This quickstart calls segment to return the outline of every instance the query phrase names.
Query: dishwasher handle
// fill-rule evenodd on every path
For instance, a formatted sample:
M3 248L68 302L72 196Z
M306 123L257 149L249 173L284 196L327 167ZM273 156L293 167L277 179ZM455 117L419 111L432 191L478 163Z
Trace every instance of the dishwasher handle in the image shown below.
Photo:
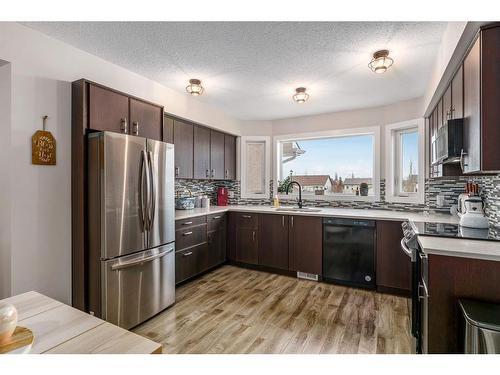
M341 218L323 218L323 225L328 226L338 226L351 227L376 228L376 221L374 220L357 219Z

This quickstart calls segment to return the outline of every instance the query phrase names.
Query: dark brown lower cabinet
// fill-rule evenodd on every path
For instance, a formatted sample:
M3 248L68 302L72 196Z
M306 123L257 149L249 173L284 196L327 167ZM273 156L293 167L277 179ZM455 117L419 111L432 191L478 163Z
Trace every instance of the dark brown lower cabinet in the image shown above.
M258 263L258 242L257 229L251 228L236 228L236 261L242 263L257 265Z
M258 264L264 266L278 269L287 270L289 269L289 244L288 240L289 234L288 225L288 217L284 215L266 214L261 214L259 217L259 232L258 255Z
M376 260L376 279L378 291L387 291L400 292L404 294L409 294L411 289L411 259L403 253L400 246L400 242L403 237L401 222L397 221L383 221L379 220L377 223L377 237Z
M289 217L289 269L292 271L297 271L319 275L322 275L322 218L316 217L300 216L294 215Z
M220 264L224 263L226 260L226 230L218 230L214 231L208 232L207 239L208 237L209 254L209 258L208 263L209 267L213 267Z
M494 303L500 303L500 262L456 257L435 255L430 254L428 261L428 316L427 339L429 353L455 353L460 352L462 339L460 335L460 312L457 300L461 298L474 299Z
M176 221L176 245L177 249L176 254L176 284L187 280L211 268L226 262L226 220L224 214L215 214Z
M186 280L207 269L209 262L209 253L208 244L205 243L200 245L182 250L176 252L175 267L175 274L176 284Z

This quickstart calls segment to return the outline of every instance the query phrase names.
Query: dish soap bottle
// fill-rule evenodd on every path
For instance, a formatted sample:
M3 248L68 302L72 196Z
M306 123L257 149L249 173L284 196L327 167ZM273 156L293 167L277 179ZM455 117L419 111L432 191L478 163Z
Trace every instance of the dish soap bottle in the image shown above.
M273 205L275 208L279 208L279 199L278 195L275 195L273 201Z

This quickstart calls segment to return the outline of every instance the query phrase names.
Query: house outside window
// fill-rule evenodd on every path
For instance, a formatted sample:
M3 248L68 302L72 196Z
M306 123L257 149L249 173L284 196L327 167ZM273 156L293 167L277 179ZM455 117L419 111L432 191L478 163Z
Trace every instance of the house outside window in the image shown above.
M286 136L278 136L274 138L276 169L275 167L276 192L286 199L286 185L292 181L298 182L302 187L302 195L305 199L348 200L379 200L379 127L364 128L312 133L308 133ZM289 193L298 195L298 187L294 184Z

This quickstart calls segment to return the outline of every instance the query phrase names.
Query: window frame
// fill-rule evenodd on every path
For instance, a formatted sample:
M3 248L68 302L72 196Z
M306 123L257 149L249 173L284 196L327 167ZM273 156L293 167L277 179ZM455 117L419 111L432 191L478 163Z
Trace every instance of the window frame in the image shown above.
M240 190L241 198L262 199L270 199L270 193L271 165L271 136L240 136L240 153L241 157L240 162L240 181L241 185ZM264 178L265 188L264 193L249 193L246 189L247 155L246 145L248 142L259 143L264 143L264 148L265 152L264 159Z
M393 203L403 203L424 204L425 176L425 120L422 118L385 125L385 142L387 153L386 158L386 190L385 201ZM401 179L396 169L399 169L402 161L395 159L401 156L400 148L401 142L397 138L399 135L411 129L417 129L418 135L418 186L417 193L403 193L398 191L396 182L396 178Z
M340 194L303 196L303 199L308 200L333 201L367 201L372 202L380 200L380 126L367 127L340 129L325 131L300 133L274 136L273 139L273 182L273 196L277 195L281 199L291 199L298 198L298 194L295 193L285 194L277 192L278 182L282 178L281 174L281 161L280 142L287 141L292 141L355 136L368 135L373 135L373 195L369 196L361 196Z

